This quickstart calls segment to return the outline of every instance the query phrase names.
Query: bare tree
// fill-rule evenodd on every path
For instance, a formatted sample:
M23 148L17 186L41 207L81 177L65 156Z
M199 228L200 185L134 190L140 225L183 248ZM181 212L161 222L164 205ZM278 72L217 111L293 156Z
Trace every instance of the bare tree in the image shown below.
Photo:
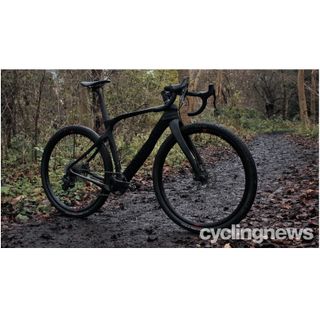
M282 90L283 99L282 106L282 118L283 120L287 119L288 115L289 101L288 96L287 85L284 74L284 73L283 69L281 72Z
M94 129L96 132L100 132L102 128L103 122L98 103L96 94L94 93L92 93L92 112L94 116ZM102 79L103 71L101 70L92 70L91 73L92 80L100 80Z
M270 118L275 114L276 110L276 102L282 99L282 97L278 96L279 92L277 90L278 84L278 80L275 79L276 72L274 71L270 72L263 71L259 72L257 78L257 82L254 83L254 88L258 94L264 101L265 105L265 109L267 117Z
M196 91L199 87L199 82L201 77L202 71L203 70L180 70L178 73L179 78L180 82L184 77L189 77L189 90L192 91ZM188 112L191 112L195 110L198 104L198 101L194 98L188 98L185 104L181 109L180 113L181 119L184 124L190 123L191 122L191 118L192 117L188 116Z
M217 70L216 73L217 73L216 80L216 85L215 83L216 89L216 95L217 101L220 105L221 103L225 105L226 105L228 101L227 98L224 88L224 83L223 85L224 80L223 80L225 75L223 70Z
M311 95L310 102L311 100L310 111L312 120L316 123L317 121L317 114L316 116L317 110L317 106L316 108L317 102L317 70L312 70L311 73Z
M308 115L307 103L306 100L304 84L304 70L298 70L297 83L298 92L299 104L300 116L300 120L307 126L309 126L310 123Z
M34 159L36 162L37 158L37 151L35 148L36 147L38 146L39 130L39 121L41 106L42 97L44 84L45 82L46 72L44 69L39 85L39 91L38 95L37 106L34 119L35 121L34 134Z

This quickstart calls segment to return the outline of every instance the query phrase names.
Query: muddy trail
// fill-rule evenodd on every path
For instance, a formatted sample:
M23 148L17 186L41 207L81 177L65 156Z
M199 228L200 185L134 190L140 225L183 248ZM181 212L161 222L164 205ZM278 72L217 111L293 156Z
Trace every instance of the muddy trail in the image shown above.
M181 228L171 221L159 206L152 188L152 180L148 180L137 185L136 189L127 192L124 196L119 197L111 196L101 211L85 219L74 219L55 214L47 220L33 220L24 224L2 224L1 247L318 247L318 147L317 142L306 139L294 137L288 134L273 133L259 136L248 144L257 166L259 182L257 195L254 205L246 218L241 222L241 226L253 228L275 228L288 227L300 229L305 228L312 228L315 235L313 240L293 239L285 239L279 240L268 238L259 243L247 240L220 240L216 243L205 241Z

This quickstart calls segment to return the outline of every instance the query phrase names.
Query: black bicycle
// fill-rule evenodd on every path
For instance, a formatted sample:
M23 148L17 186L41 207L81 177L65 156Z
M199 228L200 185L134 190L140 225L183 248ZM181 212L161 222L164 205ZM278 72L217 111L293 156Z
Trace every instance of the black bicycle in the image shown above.
M55 208L69 216L82 217L90 215L102 207L110 193L124 193L128 188L131 180L149 156L166 129L170 127L171 133L161 145L156 155L153 166L153 178L154 190L161 207L174 222L188 230L198 232L203 228L229 227L244 218L254 202L257 185L257 175L254 161L246 145L237 137L228 130L220 126L208 123L195 123L185 126L180 119L180 110L188 96L200 99L202 103L198 110L188 113L190 117L204 112L209 97L213 96L214 103L216 98L213 84L209 86L208 91L196 92L188 92L188 81L186 77L180 84L167 86L161 93L165 105L134 111L110 119L106 109L102 89L109 80L82 82L82 86L89 88L97 96L105 126L105 132L100 136L91 129L83 126L69 126L61 129L50 139L44 150L41 166L42 182L46 195ZM141 148L123 171L113 133L114 126L121 120L151 112L163 112L162 116ZM181 96L179 106L174 104L177 96Z

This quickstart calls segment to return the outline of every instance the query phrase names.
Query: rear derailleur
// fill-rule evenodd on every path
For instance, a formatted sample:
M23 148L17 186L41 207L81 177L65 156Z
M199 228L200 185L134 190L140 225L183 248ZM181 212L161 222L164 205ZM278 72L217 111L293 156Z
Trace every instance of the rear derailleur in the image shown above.
M77 177L73 172L85 175L87 175L88 171L90 170L89 163L84 163L80 165L76 165L72 166L72 170L70 169L70 165L67 167L66 167L64 176L62 178L62 188L65 192L66 191L71 188L74 188Z

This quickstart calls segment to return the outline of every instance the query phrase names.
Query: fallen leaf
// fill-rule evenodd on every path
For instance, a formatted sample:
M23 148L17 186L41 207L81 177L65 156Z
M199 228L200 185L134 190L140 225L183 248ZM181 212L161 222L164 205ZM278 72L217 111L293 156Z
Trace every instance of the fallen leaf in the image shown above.
M20 195L17 197L12 199L11 202L12 205L15 205L24 198L24 195Z

